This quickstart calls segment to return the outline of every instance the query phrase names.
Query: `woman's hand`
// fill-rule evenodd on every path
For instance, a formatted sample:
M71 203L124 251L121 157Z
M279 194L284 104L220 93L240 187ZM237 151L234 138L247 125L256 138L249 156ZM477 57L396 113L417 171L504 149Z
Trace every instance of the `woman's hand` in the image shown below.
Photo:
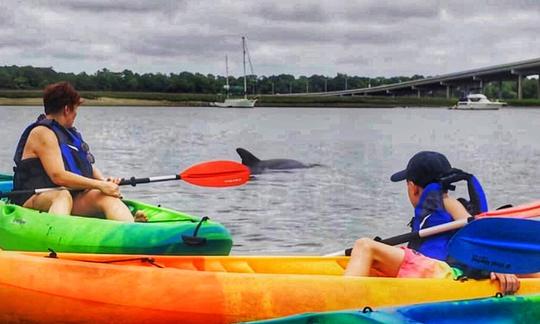
M107 176L106 181L111 182L117 184L119 184L121 182L122 178L108 177Z
M511 295L515 293L520 287L520 282L517 276L513 274L508 274L496 273L492 272L490 275L491 282L496 280L499 281L499 286L502 293L506 295Z
M117 182L113 181L101 181L101 182L98 189L103 193L107 195L112 196L118 198L122 198L119 188L118 184L116 184L120 181Z

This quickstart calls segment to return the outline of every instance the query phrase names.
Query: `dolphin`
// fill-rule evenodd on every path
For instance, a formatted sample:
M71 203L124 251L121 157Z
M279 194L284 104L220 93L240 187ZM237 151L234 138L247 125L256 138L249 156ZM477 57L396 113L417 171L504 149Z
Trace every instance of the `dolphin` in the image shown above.
M316 166L320 166L320 164L305 164L299 161L291 159L277 159L261 160L248 151L242 148L237 148L236 151L242 159L242 163L250 168L252 174L259 174L264 172L264 170L284 170L304 168L310 168Z

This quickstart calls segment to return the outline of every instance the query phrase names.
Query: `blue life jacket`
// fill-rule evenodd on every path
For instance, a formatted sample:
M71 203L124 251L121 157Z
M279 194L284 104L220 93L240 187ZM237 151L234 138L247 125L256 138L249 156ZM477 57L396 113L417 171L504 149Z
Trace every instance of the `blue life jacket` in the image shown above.
M52 181L45 171L39 158L30 158L22 160L22 154L30 133L35 127L44 126L52 130L57 137L64 164L65 170L93 179L93 171L92 164L95 160L89 150L88 144L84 142L80 133L74 128L66 129L54 120L45 118L45 115L40 115L37 120L26 128L20 138L14 157L15 166L14 169L13 190L19 190L43 188L57 186ZM21 204L25 202L31 195L12 198L14 203Z
M415 209L415 214L410 224L413 232L423 229L447 223L454 220L450 214L445 210L443 200L443 193L449 190L454 190L456 187L451 184L462 180L467 181L467 186L470 200L459 199L471 215L475 215L479 213L487 211L487 202L485 194L478 180L472 175L464 172L458 169L453 169L452 173L443 177L437 181L426 186L423 191L418 204ZM451 231L423 238L416 239L409 242L408 247L413 249L429 257L445 261L448 259L447 248L448 242L456 231Z

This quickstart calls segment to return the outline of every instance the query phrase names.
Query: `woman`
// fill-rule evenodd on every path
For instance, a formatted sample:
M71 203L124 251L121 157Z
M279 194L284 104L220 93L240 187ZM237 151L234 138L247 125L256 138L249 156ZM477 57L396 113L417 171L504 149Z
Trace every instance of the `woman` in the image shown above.
M40 116L37 121L26 128L18 144L14 159L15 163L14 190L22 190L61 186L71 189L49 191L32 195L21 196L13 198L14 203L30 208L57 214L66 215L70 214L92 216L104 215L108 219L129 222L135 221L126 205L122 202L118 184L120 178L111 178L105 179L101 172L93 165L94 159L80 133L73 127L79 107L84 102L72 85L67 82L60 82L45 87L43 98L45 114ZM142 221L146 220L144 215L140 214L135 217Z

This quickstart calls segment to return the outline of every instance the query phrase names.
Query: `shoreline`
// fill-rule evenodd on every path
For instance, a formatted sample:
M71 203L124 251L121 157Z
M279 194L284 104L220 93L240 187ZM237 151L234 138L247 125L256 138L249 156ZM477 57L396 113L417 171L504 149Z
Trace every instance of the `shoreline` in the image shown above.
M199 101L178 101L156 100L108 98L109 97L101 97L97 99L84 99L84 106L96 106L113 107L117 106L150 107L201 107L216 108L211 106L209 102ZM379 104L365 103L306 103L284 102L278 103L267 103L257 104L256 107L282 108L283 107L314 108L385 108L389 109L394 108L402 108L413 107L410 105ZM43 102L41 98L10 98L0 97L0 106L42 106ZM423 106L421 107L443 108L448 106Z
M420 107L431 108L444 108L448 105L415 105L409 102L405 103L393 102L289 102L285 101L275 102L262 102L258 101L256 107L280 108L285 107L310 108L384 108L388 109L397 108ZM212 107L208 101L180 101L162 100L140 99L122 98L100 97L93 99L84 98L84 106L96 106L113 107L117 106L150 107ZM19 98L0 97L0 106L43 106L42 98L39 97Z
M196 106L202 106L200 102L178 102L163 100L156 100L119 98L99 97L101 98L91 99L84 98L84 106L140 106L145 107L160 106L173 106L177 107ZM43 106L43 98L12 98L0 97L0 106Z
M289 100L285 97L274 98L268 97L262 97L257 103L256 107L271 107L275 108L286 107L309 108L384 108L388 109L397 108L446 108L451 107L453 100L449 100L437 98L426 98L420 99L412 98L384 98L372 97L367 99L351 97L344 99L340 97L328 101L328 97L321 98L317 100L318 97L308 97L301 100L295 99ZM125 98L102 96L90 98L85 98L83 93L84 103L85 106L98 106L113 107L117 106L150 107L210 107L210 101L202 100L177 100L155 99L131 98ZM0 106L43 106L42 97L4 97L0 95ZM513 101L507 106L525 108L540 108L540 101L529 101L517 102Z

